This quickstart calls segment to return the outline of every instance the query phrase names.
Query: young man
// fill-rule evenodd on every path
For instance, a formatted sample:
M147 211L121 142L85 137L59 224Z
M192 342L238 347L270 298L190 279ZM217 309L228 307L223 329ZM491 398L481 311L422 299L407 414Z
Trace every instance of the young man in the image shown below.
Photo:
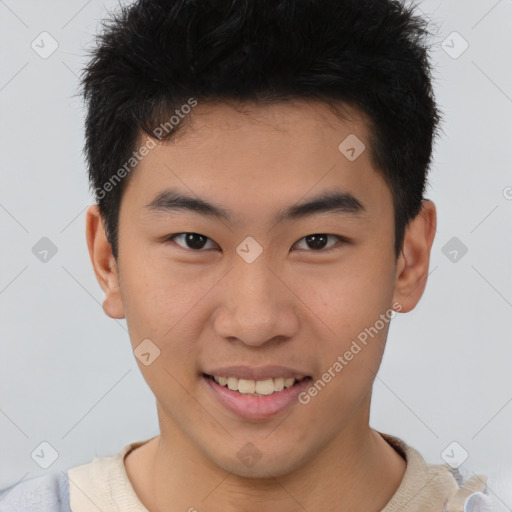
M433 98L424 21L397 0L293 0L253 1L138 0L106 25L82 80L87 104L86 143L90 180L98 203L87 210L87 242L95 274L105 295L103 310L112 318L126 318L133 350L144 378L156 397L160 436L128 444L116 456L98 458L58 476L37 479L44 487L17 486L0 506L4 511L38 495L52 504L29 510L116 511L256 511L413 512L483 510L489 503L485 475L474 475L465 481L447 465L429 465L415 449L397 437L374 430L368 425L372 388L382 358L391 318L415 308L425 288L436 224L436 208L424 195L433 142L440 117Z

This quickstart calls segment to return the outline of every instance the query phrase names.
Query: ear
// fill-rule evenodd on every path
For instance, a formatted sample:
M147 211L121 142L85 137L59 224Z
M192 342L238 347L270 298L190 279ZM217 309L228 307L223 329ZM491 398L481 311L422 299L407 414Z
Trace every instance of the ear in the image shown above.
M413 309L419 301L425 289L428 273L431 249L436 231L437 218L435 204L429 200L423 200L421 212L410 222L406 229L402 249L397 261L394 301L400 304L401 308L395 308L401 312L407 312Z
M111 246L107 239L102 218L100 214L98 205L92 205L87 209L86 216L86 236L89 253L96 277L105 295L103 303L103 310L110 317L116 319L124 318L124 311L120 293L118 267L112 253Z

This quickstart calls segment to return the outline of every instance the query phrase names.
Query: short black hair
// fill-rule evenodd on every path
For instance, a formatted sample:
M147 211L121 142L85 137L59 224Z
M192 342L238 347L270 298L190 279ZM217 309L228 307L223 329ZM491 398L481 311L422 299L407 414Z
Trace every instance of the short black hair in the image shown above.
M346 105L357 108L368 121L370 158L373 166L384 178L393 195L395 223L395 254L399 256L407 225L420 211L430 166L434 139L441 117L434 98L428 40L430 20L416 14L417 5L393 0L139 0L127 6L122 5L104 21L81 77L81 92L86 103L85 152L91 188L95 195L114 257L118 258L118 223L122 192L138 160L137 146L146 133L146 140L169 140L185 125L187 116L180 115L177 123L168 121L198 102L221 101L270 103L298 99L317 99L334 107Z

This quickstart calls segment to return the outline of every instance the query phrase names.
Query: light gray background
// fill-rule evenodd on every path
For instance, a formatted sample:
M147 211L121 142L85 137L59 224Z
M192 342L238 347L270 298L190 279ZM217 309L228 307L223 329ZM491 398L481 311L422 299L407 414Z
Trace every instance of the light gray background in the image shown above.
M117 2L85 1L0 0L0 223L2 236L0 278L0 488L51 471L63 470L90 461L94 455L113 455L126 443L158 434L154 399L139 371L130 346L125 321L110 320L101 309L103 295L93 273L85 241L85 208L94 201L89 192L83 157L83 108L77 94L77 73L86 60L84 51L97 29L97 21ZM512 241L511 119L512 115L512 0L427 0L419 6L439 28L432 57L436 70L435 94L445 117L443 134L437 142L428 195L438 206L438 228L432 253L431 274L422 300L413 312L398 315L393 322L383 363L375 383L371 423L377 430L398 435L417 448L430 463L444 463L441 454L449 444L456 440L470 455L463 466L470 474L512 469L512 342ZM44 60L30 46L43 30L48 32L60 45L53 54ZM60 454L46 471L37 465L30 455L45 440ZM31 251L40 238L47 237L59 248L55 256L43 264ZM457 262L450 261L442 249L455 236L469 249ZM462 36L470 47L457 58L453 58L462 48Z

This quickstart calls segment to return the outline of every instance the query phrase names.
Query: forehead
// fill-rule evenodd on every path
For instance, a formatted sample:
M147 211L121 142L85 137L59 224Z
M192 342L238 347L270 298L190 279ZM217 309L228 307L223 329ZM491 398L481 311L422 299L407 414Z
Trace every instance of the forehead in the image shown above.
M341 135L345 132L358 134L361 139L368 139L369 131L369 120L365 114L357 108L341 103L328 104L317 100L292 99L287 101L267 103L234 101L228 103L212 102L199 103L185 119L183 131L178 131L174 140L176 142L188 140L197 144L202 140L213 139L217 137L234 137L238 140L255 137L276 139L282 142L287 138L295 138L296 140L309 141L309 147L329 143L325 138L328 133Z
M373 169L369 155L369 126L363 114L347 105L340 106L335 113L327 104L317 101L294 100L287 102L264 105L252 103L199 103L184 121L185 125L170 140L159 143L138 164L125 193L141 207L165 188L179 188L188 194L213 199L235 210L254 207L275 209L293 203L310 193L315 195L330 188L342 189L383 209L391 199L390 193L380 175ZM346 153L347 145L354 146L358 154L355 159L348 158Z

